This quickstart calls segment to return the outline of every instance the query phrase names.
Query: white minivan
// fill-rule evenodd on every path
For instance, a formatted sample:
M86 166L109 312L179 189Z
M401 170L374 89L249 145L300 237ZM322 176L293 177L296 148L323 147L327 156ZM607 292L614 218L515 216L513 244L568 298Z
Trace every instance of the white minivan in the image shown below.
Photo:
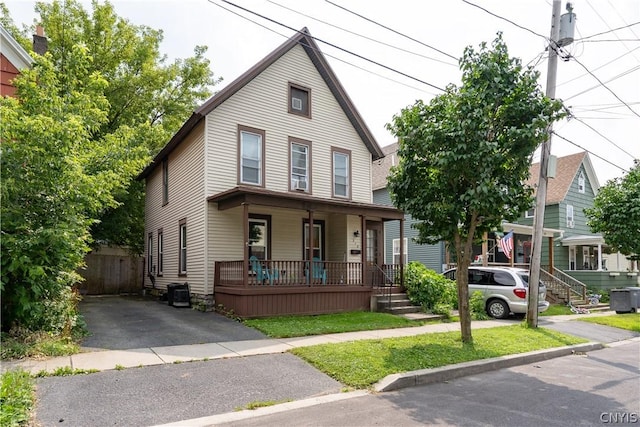
M482 292L487 313L492 317L500 319L507 318L510 313L519 314L526 314L528 302L527 301L529 272L525 269L508 267L492 267L470 266L468 273L469 295L478 290ZM547 310L550 304L546 300L546 286L540 281L538 293L538 313ZM456 268L444 271L443 276L455 281L456 277Z

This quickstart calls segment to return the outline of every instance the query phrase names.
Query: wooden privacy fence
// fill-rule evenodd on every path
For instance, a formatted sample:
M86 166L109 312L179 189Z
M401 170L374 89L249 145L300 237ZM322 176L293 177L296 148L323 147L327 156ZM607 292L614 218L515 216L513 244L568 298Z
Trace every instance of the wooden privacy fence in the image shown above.
M104 248L89 254L85 257L86 267L78 272L85 280L78 287L81 293L90 295L121 294L125 293L136 294L142 290L143 284L144 258L140 256L132 256L125 249L117 248Z

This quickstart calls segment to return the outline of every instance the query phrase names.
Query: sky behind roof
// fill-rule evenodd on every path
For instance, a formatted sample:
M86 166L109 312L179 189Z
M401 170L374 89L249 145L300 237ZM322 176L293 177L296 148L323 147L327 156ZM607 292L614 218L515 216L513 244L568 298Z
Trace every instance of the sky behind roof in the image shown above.
M191 56L196 45L207 45L212 72L225 80L214 90L220 90L294 34L294 30L308 28L381 147L396 141L385 127L396 114L419 99L428 101L447 85L461 83L457 61L466 46L477 47L480 43L494 40L498 31L502 32L510 53L541 72L540 85L545 90L547 69L546 39L550 32L552 2L548 0L447 0L441 1L409 0L304 0L229 0L247 10L239 9L221 0L114 0L113 4L118 15L136 24L164 30L164 41L160 49L172 59ZM575 0L573 4L577 19L574 43L564 48L572 59L558 62L556 97L563 100L575 117L555 124L554 130L566 140L554 136L551 153L560 156L588 150L600 185L632 168L634 158L640 158L640 0ZM33 1L5 0L15 24L19 26L34 23ZM411 37L412 41L381 25ZM86 9L90 10L90 2L82 1ZM566 13L564 0L561 13Z

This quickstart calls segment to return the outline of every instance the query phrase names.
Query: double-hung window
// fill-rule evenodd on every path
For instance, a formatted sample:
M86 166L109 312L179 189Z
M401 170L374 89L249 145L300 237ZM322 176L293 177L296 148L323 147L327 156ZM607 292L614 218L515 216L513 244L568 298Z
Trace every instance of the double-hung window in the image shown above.
M178 270L179 275L187 275L187 228L186 219L179 220L179 272Z
M400 264L400 239L392 239L393 259L393 264L397 265ZM408 262L408 252L407 248L408 240L407 238L403 238L403 251L404 253L402 259L402 264L406 265Z
M249 184L253 185L264 186L264 131L240 126L239 129L239 155L240 159L239 178L239 182L243 184Z
M574 228L574 210L573 205L568 204L566 207L566 223L568 228Z
M334 148L332 153L333 159L332 158L333 170L333 197L350 198L351 187L350 184L351 178L350 174L351 167L350 152L346 150L339 150Z
M157 273L158 277L163 275L163 229L159 229L158 231L157 244L158 249L157 250Z
M578 192L584 194L585 192L585 177L583 172L581 171L578 178Z
M152 233L148 233L147 255L147 270L149 274L153 274L154 272L153 259L153 235Z
M294 190L308 192L310 191L310 143L297 140L290 139L291 143L290 145L291 149L290 156L291 189Z

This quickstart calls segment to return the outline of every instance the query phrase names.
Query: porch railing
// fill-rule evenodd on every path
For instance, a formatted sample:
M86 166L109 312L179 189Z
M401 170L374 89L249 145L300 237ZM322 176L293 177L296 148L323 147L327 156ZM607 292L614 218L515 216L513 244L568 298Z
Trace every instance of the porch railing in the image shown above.
M558 269L554 268L552 273L549 272L549 266L542 266L540 272L540 279L545 282L548 288L554 291L565 298L567 303L571 301L571 297L575 296L582 300L586 301L586 285L569 275Z
M302 261L262 260L256 265L239 260L240 261L219 261L215 263L215 283L224 286L234 286L238 287L251 286L311 286L334 285L363 285L362 274L362 264L358 262L310 261ZM244 282L244 270L248 271L248 282Z

